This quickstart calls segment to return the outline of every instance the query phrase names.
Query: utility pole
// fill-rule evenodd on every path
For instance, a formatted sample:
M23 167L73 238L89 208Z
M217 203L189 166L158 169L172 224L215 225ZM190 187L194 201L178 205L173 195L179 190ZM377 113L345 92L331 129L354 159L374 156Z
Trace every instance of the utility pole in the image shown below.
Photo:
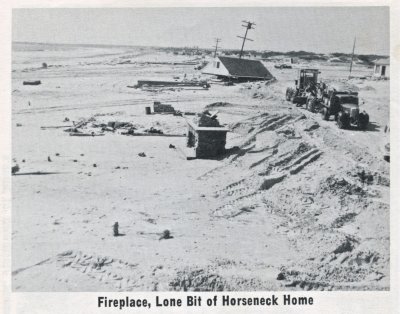
M216 45L212 47L215 47L214 55L214 59L216 56L218 47L218 43L222 40L219 38L215 38L216 44Z
M354 55L356 40L356 37L354 37L354 40L352 54L350 67L349 76L349 80L351 77L352 67L353 63Z
M253 26L256 25L255 23L247 21L241 21L247 25L241 25L246 28L245 34L244 37L240 36L236 36L243 39L243 41L239 57L239 60L242 57L243 53L244 45L246 40L254 41L251 39L247 38L247 36L248 30L253 29L254 29Z

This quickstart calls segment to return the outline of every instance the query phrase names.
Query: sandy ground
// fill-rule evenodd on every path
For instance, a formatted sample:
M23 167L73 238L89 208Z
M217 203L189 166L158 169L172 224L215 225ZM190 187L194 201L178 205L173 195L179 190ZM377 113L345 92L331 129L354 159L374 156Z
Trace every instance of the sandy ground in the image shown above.
M18 45L13 52L12 156L21 169L12 179L12 263L14 291L59 291L278 290L389 290L389 164L383 161L381 148L386 139L383 130L389 118L389 81L355 80L346 83L358 90L365 110L370 114L370 125L367 131L339 130L334 121L323 121L320 116L296 107L283 99L286 87L292 85L297 71L269 68L278 81L267 86L263 83L249 83L226 86L214 85L208 90L167 90L156 92L127 88L139 79L200 76L192 65L146 64L146 62L183 62L195 58L155 52L148 49L60 47ZM171 104L178 110L199 112L212 103L224 102L207 108L219 111L219 120L231 129L227 142L228 153L217 160L187 160L179 150L185 146L186 137L137 137L120 135L121 130L98 137L72 137L62 130L74 121L91 118L92 123L115 121L131 122L139 128L155 127L169 134L186 134L186 123L183 117L168 115L145 115L145 108L157 100ZM343 80L348 75L346 66L314 63L307 66L320 68L322 78L328 81ZM40 86L22 86L23 80L42 80ZM371 69L356 67L354 74L360 76L369 74ZM113 237L112 225L119 222L120 237ZM172 239L159 239L165 229L171 232ZM363 170L370 178L367 183L359 179ZM41 130L42 126L64 126ZM50 66L40 70L42 61ZM29 174L39 171L49 173L40 175ZM130 64L119 64L130 59Z

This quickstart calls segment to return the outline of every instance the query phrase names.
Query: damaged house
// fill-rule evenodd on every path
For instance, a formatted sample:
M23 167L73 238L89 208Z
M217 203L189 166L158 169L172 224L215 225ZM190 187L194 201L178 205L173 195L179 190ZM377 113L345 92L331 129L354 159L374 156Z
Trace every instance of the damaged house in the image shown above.
M214 61L209 62L207 66L203 68L202 73L216 76L220 79L223 79L241 82L253 81L262 80L270 80L274 78L271 74L261 61L257 60L242 59L230 57L223 56L219 56L213 60Z

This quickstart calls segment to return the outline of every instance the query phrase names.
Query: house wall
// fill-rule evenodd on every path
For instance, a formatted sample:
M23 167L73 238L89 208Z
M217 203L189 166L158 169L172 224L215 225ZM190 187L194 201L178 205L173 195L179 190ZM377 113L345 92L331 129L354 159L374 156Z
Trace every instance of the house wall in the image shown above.
M203 68L202 73L205 74L219 75L224 76L228 76L230 75L227 69L226 68L218 58L215 59L207 64L207 66ZM217 67L218 65L218 61L219 63L219 67Z
M374 67L374 71L373 76L376 77L385 77L389 78L390 76L390 65L375 65ZM382 68L385 67L386 67L384 76L383 74L382 76Z
M285 58L281 61L283 61L283 63L288 64L295 64L299 63L299 59L297 58L290 57L292 58Z
M385 76L389 78L390 76L390 65L387 65L386 67L386 71Z

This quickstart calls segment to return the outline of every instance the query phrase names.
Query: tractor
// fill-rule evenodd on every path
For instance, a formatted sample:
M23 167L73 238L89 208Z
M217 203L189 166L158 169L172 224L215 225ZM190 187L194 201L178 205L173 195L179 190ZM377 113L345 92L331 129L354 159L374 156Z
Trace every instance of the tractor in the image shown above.
M361 130L365 130L367 128L369 121L369 115L364 111L360 112L359 103L358 92L353 92L342 86L330 86L327 90L323 97L321 115L324 120L328 121L332 114L335 118L337 124L340 129L346 129L351 127L356 127Z
M295 88L288 87L286 91L286 100L290 101L298 106L306 104L310 95L308 93L316 93L318 85L317 83L318 79L318 74L320 73L318 69L300 69L298 73L298 79L295 80Z

